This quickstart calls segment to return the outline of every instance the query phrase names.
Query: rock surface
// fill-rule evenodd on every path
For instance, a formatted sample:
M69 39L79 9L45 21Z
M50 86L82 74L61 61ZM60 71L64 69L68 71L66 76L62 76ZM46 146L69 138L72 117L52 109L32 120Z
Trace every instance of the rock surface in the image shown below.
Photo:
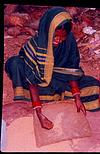
M59 102L47 104L43 106L42 111L43 109L43 114L51 121L53 122L54 126L53 128L49 130L45 130L43 127L42 129L39 121L35 112L34 112L33 116L34 124L35 133L36 141L36 145L39 147L51 144L58 142L74 139L87 137L88 135L88 137L92 135L91 129L89 125L88 121L85 116L81 112L79 113L76 112L76 108L74 102L70 102L70 103L66 101L67 102ZM66 117L67 115L67 119Z
M4 151L7 152L100 152L100 129L99 125L100 117L100 111L96 112L88 112L87 110L87 114L86 119L88 120L91 130L92 134L88 138L85 133L85 137L73 138L68 140L62 141L62 137L59 142L55 143L52 143L53 140L54 142L55 134L59 136L58 137L62 135L62 129L60 122L61 119L64 120L64 129L63 131L66 132L65 127L69 132L76 133L81 132L81 134L84 130L77 129L75 132L75 128L70 128L74 125L75 127L75 122L73 125L72 122L68 124L70 126L66 126L67 122L68 122L67 118L78 120L74 117L68 117L72 114L68 115L67 111L64 119L61 118L63 114L62 112L59 112L59 114L55 116L54 122L55 126L53 133L49 133L49 136L54 134L54 136L51 141L51 144L46 145L45 140L48 144L48 136L45 137L44 134L40 134L45 130L40 131L39 133L42 138L42 144L40 143L42 146L41 147L37 147L36 136L36 131L35 129L41 130L39 125L35 127L36 121L34 124L34 119L33 114L34 116L31 106L31 104L19 102L18 102L14 104L7 104L3 106L3 118L5 121L7 125L7 145ZM50 110L45 110L45 114L50 116L53 121L53 119L52 115L54 115L54 112L57 113L57 111L61 111L61 107L60 109L57 102L55 109L53 106L53 111L51 115L49 115ZM82 121L81 123L77 123L80 129L81 127L85 128L87 127L83 125ZM73 109L73 114L77 115L74 110ZM40 141L41 142L40 138L38 136L38 142ZM80 121L85 118L80 119L79 117ZM48 134L46 131L45 135ZM80 112L81 118L82 116ZM56 133L54 131L55 129ZM66 106L67 108L67 103Z

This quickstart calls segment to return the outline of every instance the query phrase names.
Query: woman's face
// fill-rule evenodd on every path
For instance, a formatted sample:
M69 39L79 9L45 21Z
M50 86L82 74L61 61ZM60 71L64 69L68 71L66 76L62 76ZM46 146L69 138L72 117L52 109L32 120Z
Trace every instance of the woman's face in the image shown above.
M63 28L61 29L57 29L55 32L53 40L53 45L56 46L57 46L65 40L67 36L67 33L65 29Z

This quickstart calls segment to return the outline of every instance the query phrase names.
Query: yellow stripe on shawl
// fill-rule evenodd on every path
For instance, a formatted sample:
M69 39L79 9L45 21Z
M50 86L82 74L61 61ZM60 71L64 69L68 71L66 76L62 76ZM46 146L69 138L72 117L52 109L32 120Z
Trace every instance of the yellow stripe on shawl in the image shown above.
M25 48L24 49L25 53L27 56L32 62L33 63L34 63L38 72L39 72L38 65L37 64L31 57L27 52Z
M99 98L98 100L97 98L96 100L88 102L83 103L85 107L87 110L91 110L95 109L100 108Z
M42 56L46 57L47 55L46 54L37 52L36 54L40 56Z
M25 63L32 69L32 73L33 72L33 68L29 65L25 59L24 58ZM31 82L26 78L29 83L31 84ZM42 80L45 80L43 79L45 78L41 77Z
M82 76L84 74L81 72L73 72L65 70L54 70L52 71L57 73L64 74L68 74L78 76Z
M33 62L36 66L37 64L27 52L25 48L24 49L26 55L32 62L32 64Z
M45 65L45 62L41 62L38 60L37 60L39 64Z
M56 94L52 96L48 95L41 95L39 96L40 100L46 100L51 101L52 100L59 101L61 98L62 97L58 94Z
M37 53L30 43L29 41L28 44L32 51L34 50L34 53L39 55L44 56L44 54L38 53L40 54ZM25 48L24 49L24 50L28 58L37 66L37 64L30 56L27 52ZM37 60L38 63L44 65L45 65L45 62L40 62L42 61ZM45 53L45 55L46 55L46 54ZM27 64L28 64L28 63L27 62ZM38 71L39 71L39 70L38 69Z
M33 47L29 41L28 44L32 51L35 53L35 55L44 56L46 57L46 54L37 52ZM44 50L43 48L40 49ZM39 47L37 47L38 49ZM46 49L45 50L46 50Z
M28 80L27 76L26 79L30 84L33 84L29 81L31 80Z
M14 88L14 96L24 96L28 98L30 98L30 94L29 90L24 89L21 87L18 87Z
M71 92L67 91L65 91L64 96L66 96L73 97Z
M53 71L58 73L69 74L75 75L82 76L83 74L82 70L78 69L67 68L55 67L54 67Z
M31 44L29 40L28 43L28 44L31 49L34 53L36 56L36 51L35 50Z
M42 48L37 46L37 48L43 50L48 50L46 48Z
M37 43L34 38L34 36L32 39L34 42L37 47Z
M25 63L33 70L32 66L30 66L28 62L24 59Z
M80 92L81 92L80 96L82 97L89 96L92 94L92 95L97 94L99 94L99 86L89 86L91 87L86 87L81 89Z

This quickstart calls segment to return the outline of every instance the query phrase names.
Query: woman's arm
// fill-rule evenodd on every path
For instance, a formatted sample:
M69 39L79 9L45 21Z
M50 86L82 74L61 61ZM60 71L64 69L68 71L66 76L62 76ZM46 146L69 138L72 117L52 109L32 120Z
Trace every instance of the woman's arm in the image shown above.
M71 91L73 96L75 100L75 104L77 109L77 112L80 112L80 109L84 114L85 116L86 114L86 110L84 105L81 101L80 96L80 90L78 85L78 81L69 81L71 87Z
M46 117L42 114L42 104L39 97L38 85L34 84L35 85L29 85L30 92L32 101L32 106L34 110L35 108L36 112L36 113L40 122L42 127L46 129L50 129L53 128L53 123Z

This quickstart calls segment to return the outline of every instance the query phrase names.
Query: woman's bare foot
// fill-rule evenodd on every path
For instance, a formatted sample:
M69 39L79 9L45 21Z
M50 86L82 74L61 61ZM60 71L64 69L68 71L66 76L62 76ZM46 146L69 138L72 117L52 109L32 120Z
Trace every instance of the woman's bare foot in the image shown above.
M38 108L36 109L37 115L41 124L42 128L48 129L48 130L53 128L53 123L46 117L41 113L41 108Z

